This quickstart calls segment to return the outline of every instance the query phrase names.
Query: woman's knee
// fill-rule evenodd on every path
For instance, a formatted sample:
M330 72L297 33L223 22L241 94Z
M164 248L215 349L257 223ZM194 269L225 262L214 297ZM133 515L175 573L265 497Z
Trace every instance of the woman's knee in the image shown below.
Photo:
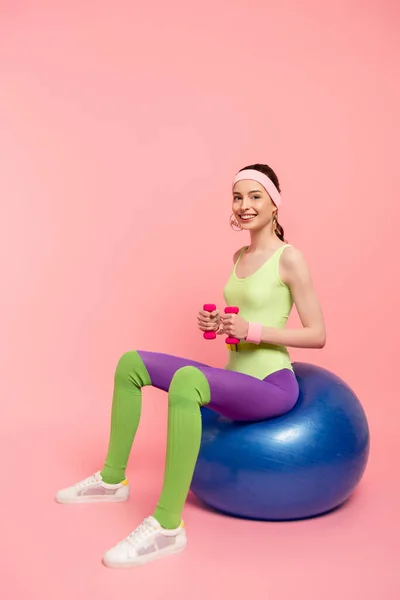
M114 377L115 383L128 385L130 384L139 387L146 385L150 385L151 383L147 370L138 352L134 350L126 352L121 356L117 364Z
M169 390L169 405L175 405L182 404L186 405L191 404L202 406L209 403L210 399L210 387L206 377L199 368L192 366L186 366L177 370L172 378Z

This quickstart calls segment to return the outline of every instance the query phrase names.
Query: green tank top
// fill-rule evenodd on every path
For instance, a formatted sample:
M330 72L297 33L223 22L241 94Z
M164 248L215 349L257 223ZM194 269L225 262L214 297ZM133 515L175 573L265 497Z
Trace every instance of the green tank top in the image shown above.
M236 268L246 247L241 252L236 262L224 289L224 297L227 306L239 306L239 313L245 320L261 323L266 327L277 328L284 328L291 311L293 304L292 295L287 285L282 282L279 276L279 260L283 250L290 245L286 244L277 250L255 273L245 278L239 278L236 274ZM263 379L272 373L285 368L293 370L287 347L261 343L257 345L241 341L236 351L234 346L229 346L228 361L226 369L247 374L257 378Z

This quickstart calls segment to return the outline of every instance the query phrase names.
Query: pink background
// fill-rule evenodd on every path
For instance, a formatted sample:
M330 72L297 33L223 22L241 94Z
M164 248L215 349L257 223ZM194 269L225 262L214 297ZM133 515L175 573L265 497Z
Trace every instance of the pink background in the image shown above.
M316 0L165 2L45 1L0 3L0 151L1 243L0 348L2 415L0 426L2 466L0 571L0 596L6 600L125 597L230 598L254 597L258 588L277 599L393 599L398 598L400 578L394 562L399 555L399 396L396 388L399 290L398 241L400 174L398 163L399 117L400 9L394 0L320 2ZM101 465L108 440L108 424L114 367L122 351L138 348L168 352L222 365L225 359L224 343L205 344L196 328L196 314L203 302L219 301L233 252L247 238L228 229L231 179L236 170L254 161L269 162L280 176L283 192L282 223L290 242L301 248L308 259L327 320L328 342L324 351L292 351L292 359L316 362L338 373L355 389L367 411L371 429L371 457L366 475L350 503L335 515L303 523L250 523L208 512L191 498L185 511L190 545L185 554L139 569L120 573L103 568L101 553L127 534L152 510L161 487L166 429L166 398L159 390L145 390L143 419L129 468L133 489L132 501L122 506L61 507L53 502L55 491L92 473Z

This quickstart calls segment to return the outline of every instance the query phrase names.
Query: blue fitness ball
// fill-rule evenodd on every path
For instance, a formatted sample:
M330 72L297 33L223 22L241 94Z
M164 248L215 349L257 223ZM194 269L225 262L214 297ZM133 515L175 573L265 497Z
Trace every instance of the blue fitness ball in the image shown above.
M236 422L219 415L207 407L202 408L203 429L201 447L190 490L202 501L213 508L231 515L262 520L287 520L307 518L325 513L343 504L350 496L362 477L366 467L369 454L369 429L365 413L359 400L346 383L328 370L306 363L294 363L293 367L299 384L300 391L297 404L290 412L280 417L257 422Z

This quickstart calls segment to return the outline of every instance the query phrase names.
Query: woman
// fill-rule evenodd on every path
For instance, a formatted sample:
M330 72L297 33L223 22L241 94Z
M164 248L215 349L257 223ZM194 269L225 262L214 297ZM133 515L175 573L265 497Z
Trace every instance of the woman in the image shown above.
M299 251L285 242L283 229L278 222L278 211L281 201L278 177L269 166L256 164L243 168L236 176L233 183L233 213L230 226L250 233L250 244L236 252L233 259L234 267L224 290L226 304L240 307L239 314L200 311L198 317L199 329L204 332L214 331L221 335L228 335L241 340L238 345L228 347L228 361L225 369L211 367L198 362L163 354L141 351L128 352L122 356L116 368L112 410L109 448L103 469L85 480L57 493L56 500L61 503L118 502L128 500L129 485L124 472L139 423L141 411L141 388L149 384L168 392L168 432L165 477L161 495L154 514L148 518L124 540L104 554L103 561L109 567L126 567L139 565L182 550L186 547L186 534L181 516L191 482L200 446L202 425L200 407L206 406L225 416L238 420L260 420L279 416L291 410L297 401L298 387L286 347L321 348L325 345L325 326L319 303L313 288L307 264ZM303 325L299 330L284 328L294 302Z

